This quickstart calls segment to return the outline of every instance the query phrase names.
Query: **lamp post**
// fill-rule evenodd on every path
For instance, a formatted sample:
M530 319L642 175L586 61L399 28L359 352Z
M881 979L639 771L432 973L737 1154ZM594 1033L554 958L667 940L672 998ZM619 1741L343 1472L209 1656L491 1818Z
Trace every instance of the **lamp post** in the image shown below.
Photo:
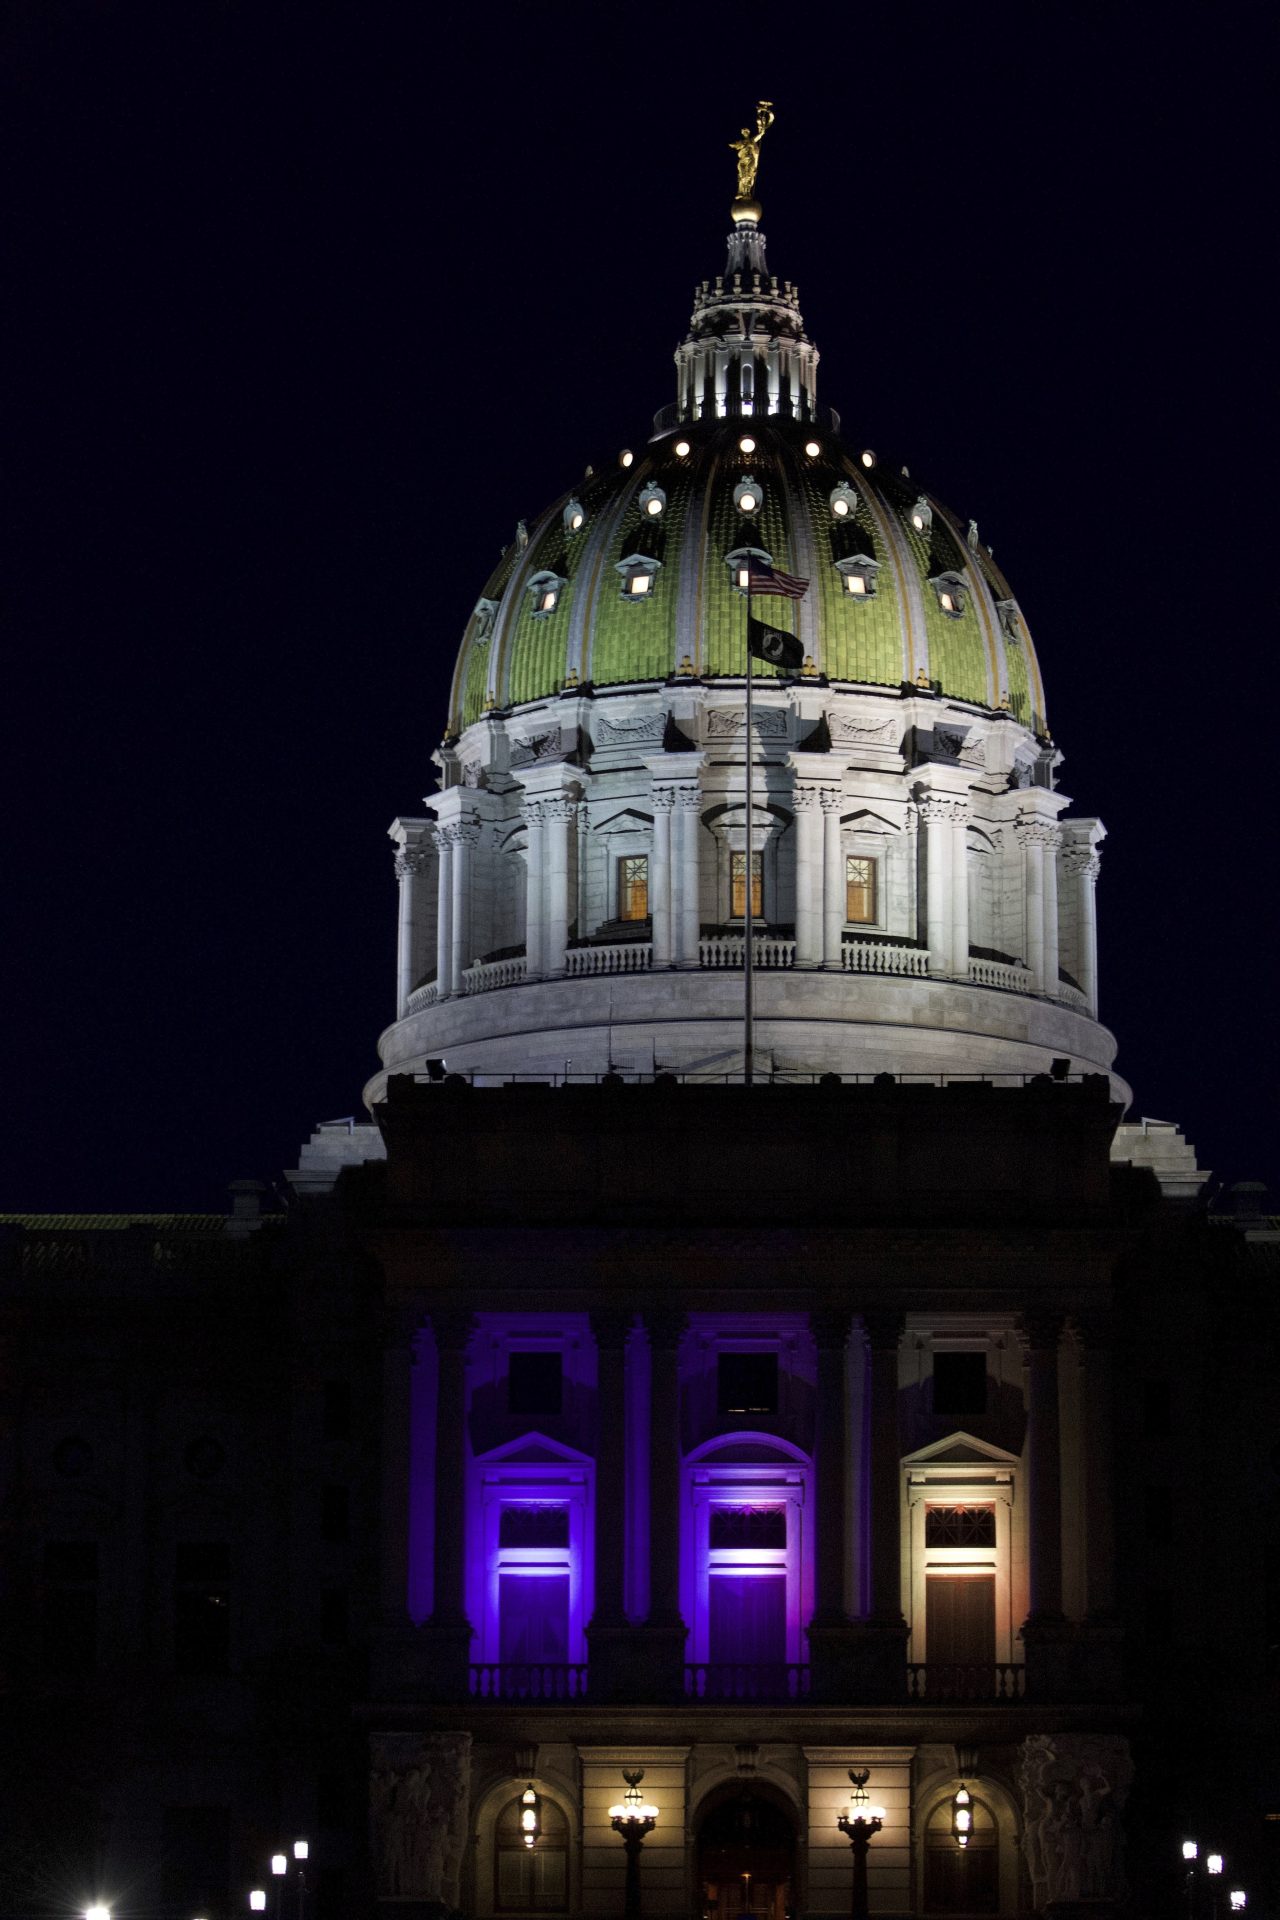
M522 1838L526 1849L532 1850L536 1843L540 1830L539 1805L538 1796L531 1781L520 1796L520 1823Z
M962 1780L952 1802L952 1832L959 1848L966 1849L971 1837L973 1820L971 1795Z
M298 1920L305 1920L305 1912L307 1888L306 1869L309 1858L309 1842L304 1838L295 1839L293 1853L298 1873Z
M868 1880L867 1861L871 1841L882 1828L884 1809L870 1805L866 1785L870 1771L849 1769L848 1775L853 1787L848 1812L840 1817L836 1825L849 1841L853 1856L852 1920L868 1920Z
M628 1789L622 1801L609 1809L612 1828L622 1838L626 1854L625 1920L641 1920L640 1875L640 1857L645 1839L655 1826L658 1814L657 1807L642 1801L638 1785L644 1775L644 1768L622 1771Z
M1199 1848L1195 1840L1189 1839L1183 1841L1181 1850L1184 1863L1184 1872L1185 1892L1188 1920L1196 1920L1196 1885Z

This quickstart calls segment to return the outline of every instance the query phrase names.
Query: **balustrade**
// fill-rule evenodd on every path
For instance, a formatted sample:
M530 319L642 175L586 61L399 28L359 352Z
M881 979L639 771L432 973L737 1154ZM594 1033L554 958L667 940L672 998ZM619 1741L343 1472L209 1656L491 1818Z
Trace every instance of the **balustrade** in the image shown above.
M615 944L574 948L569 950L566 956L566 974L570 977L651 971L653 947L651 942L624 942Z
M852 972L925 978L928 974L928 953L926 949L907 947L885 942L858 941L844 942L841 957L842 970Z
M1028 968L1016 964L998 962L972 957L968 960L968 977L972 984L1008 991L1027 993L1035 991L1035 982Z
M758 1700L778 1702L806 1698L810 1689L810 1670L807 1664L791 1663L750 1664L746 1663L694 1663L685 1666L685 1694L692 1701Z
M740 969L744 966L745 950L745 936L741 934L718 934L699 938L699 964L703 969L720 970ZM760 933L753 937L753 966L758 969L790 969L795 964L795 939Z
M433 981L426 985L418 988L409 995L406 1010L409 1015L436 1004L439 993L438 982Z
M462 992L469 995L481 993L522 983L526 977L527 960L524 954L500 960L475 964L462 974Z
M906 1670L908 1698L918 1702L939 1703L958 1701L1018 1701L1025 1697L1025 1667L1015 1663L970 1665L947 1663L909 1663Z
M584 1664L549 1663L483 1663L470 1666L470 1694L474 1699L511 1700L553 1700L586 1699L588 1667Z

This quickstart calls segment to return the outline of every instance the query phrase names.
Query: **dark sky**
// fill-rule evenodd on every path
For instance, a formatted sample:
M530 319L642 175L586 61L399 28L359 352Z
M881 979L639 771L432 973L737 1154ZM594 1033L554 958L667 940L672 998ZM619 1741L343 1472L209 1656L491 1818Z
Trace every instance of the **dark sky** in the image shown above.
M1273 267L1268 9L949 7L271 5L269 0L115 5L33 0L7 9L3 67L4 424L0 580L7 654L2 1209L218 1208L234 1176L278 1177L317 1120L354 1112L392 1006L395 902L387 823L426 794L462 624L515 521L645 431L667 399L695 280L721 267L736 133L762 92L778 105L759 178L773 269L795 280L823 359L820 390L855 444L869 443L982 527L1036 632L1066 792L1109 826L1099 898L1102 1004L1140 1112L1177 1120L1220 1176L1276 1178L1272 910L1276 882L1269 704L1276 634L1272 475L1261 441L1275 358L1262 345Z

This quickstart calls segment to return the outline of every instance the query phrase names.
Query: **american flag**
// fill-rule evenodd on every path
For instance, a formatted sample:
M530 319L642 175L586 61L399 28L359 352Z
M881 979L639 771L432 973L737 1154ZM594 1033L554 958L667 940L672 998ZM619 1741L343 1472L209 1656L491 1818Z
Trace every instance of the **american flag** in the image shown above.
M760 561L752 561L747 569L746 589L750 595L770 595L795 599L803 597L810 584L808 580L783 572Z

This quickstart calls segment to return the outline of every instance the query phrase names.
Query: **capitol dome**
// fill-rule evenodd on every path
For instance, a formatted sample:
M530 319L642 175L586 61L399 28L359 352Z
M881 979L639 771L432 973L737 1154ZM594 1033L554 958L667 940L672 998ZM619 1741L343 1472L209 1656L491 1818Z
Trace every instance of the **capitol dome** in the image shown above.
M1094 897L1102 823L1069 814L1027 619L973 521L952 513L912 475L841 432L840 418L817 402L818 351L805 332L795 286L770 274L758 205L735 201L724 272L696 289L690 329L676 353L676 399L658 414L651 440L584 474L541 513L521 523L477 601L462 638L428 812L392 823L400 888L397 1012L366 1099L381 1099L388 1074L426 1071L429 1060L477 1077L674 1073L712 1078L827 1074L1019 1077L1067 1060L1073 1072L1110 1072L1116 1044L1098 1018ZM748 616L765 625L747 702Z

